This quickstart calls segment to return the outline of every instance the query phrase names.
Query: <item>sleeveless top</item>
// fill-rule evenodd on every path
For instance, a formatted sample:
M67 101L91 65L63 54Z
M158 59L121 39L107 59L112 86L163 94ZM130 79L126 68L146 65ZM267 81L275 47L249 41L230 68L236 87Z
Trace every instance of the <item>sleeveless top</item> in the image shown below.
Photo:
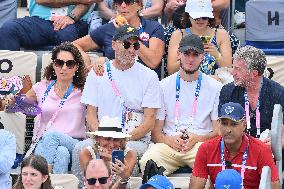
M215 61L215 57L209 54L210 53L205 53L203 61L201 62L200 69L202 72L208 75L213 75L215 74L215 70L219 68L218 62ZM214 37L212 38L211 42L218 50L219 52L219 46L218 48L216 33L217 35L217 28L216 28ZM186 34L192 34L190 30L190 28L186 28L185 31ZM181 29L178 29L182 32L182 38L184 34Z

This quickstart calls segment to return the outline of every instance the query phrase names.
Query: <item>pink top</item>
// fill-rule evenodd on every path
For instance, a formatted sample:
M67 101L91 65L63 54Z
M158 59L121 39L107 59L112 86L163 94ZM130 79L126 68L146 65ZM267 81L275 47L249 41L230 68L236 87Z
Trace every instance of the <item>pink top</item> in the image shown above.
M82 94L81 90L77 89L78 88L73 88L73 90L67 99L64 105L60 111L55 119L53 125L47 131L55 131L63 133L68 135L74 138L85 138L86 127L85 126L85 116L86 110L84 105L80 103L80 101ZM46 98L44 103L42 105L42 99L49 83L49 81L44 80L33 85L33 89L35 92L37 97L37 101L40 107L42 107L42 112L40 122L41 129L39 136L44 131L48 123L52 116L58 108L59 105L62 99L56 94L53 86L51 89ZM37 129L39 124L37 120L39 115L35 118L35 124L34 135L37 132L36 127Z

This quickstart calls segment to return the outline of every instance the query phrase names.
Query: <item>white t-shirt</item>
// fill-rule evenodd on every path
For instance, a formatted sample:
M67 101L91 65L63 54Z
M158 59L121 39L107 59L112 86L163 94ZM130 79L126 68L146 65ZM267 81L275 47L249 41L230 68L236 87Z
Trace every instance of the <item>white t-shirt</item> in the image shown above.
M218 120L218 112L219 96L222 84L216 80L202 73L202 78L201 87L198 99L196 116L191 127L188 126L189 118L191 115L194 98L194 94L196 89L197 81L188 82L183 80L181 77L180 82L180 111L179 109L180 115L179 122L178 133L176 132L175 121L175 115L176 89L176 80L177 72L162 80L160 83L162 89L162 93L163 99L162 108L158 110L157 119L161 120L165 120L163 131L166 135L170 136L174 135L179 134L180 129L187 129L188 132L191 132L196 134L203 135L207 134L212 131L212 120Z
M137 62L130 68L124 71L116 69L110 60L112 78L113 78L122 97L125 102L125 106L128 108L143 112L143 108L161 108L161 90L159 84L159 80L156 72ZM87 78L83 92L81 100L82 103L98 107L98 118L100 121L103 116L117 117L121 117L122 110L121 105L119 98L115 95L108 77L106 65L104 71L105 69L103 76L97 76L93 70L90 71ZM130 132L132 129L127 129L126 132Z

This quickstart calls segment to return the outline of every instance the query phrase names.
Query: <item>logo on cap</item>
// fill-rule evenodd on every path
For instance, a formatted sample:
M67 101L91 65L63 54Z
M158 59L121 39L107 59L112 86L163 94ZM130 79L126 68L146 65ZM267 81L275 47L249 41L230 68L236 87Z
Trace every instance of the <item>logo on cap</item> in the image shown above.
M227 115L231 114L234 110L234 107L230 106L227 106L225 109L225 111Z
M134 28L132 27L128 27L127 30L128 34L130 32L133 32Z

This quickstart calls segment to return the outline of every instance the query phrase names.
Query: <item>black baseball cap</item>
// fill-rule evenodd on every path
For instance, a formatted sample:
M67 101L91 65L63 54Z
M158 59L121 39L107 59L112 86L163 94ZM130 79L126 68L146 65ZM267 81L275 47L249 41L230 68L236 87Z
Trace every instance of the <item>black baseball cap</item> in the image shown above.
M136 28L132 26L125 24L127 25L124 25L118 28L115 33L113 37L113 39L114 41L118 40L123 41L130 38L135 37L137 37L139 40L139 34Z
M179 44L179 50L180 52L184 52L188 50L194 50L198 53L200 54L204 53L204 47L203 43L201 39L198 35L192 34L188 34L190 35L185 35L181 40Z

